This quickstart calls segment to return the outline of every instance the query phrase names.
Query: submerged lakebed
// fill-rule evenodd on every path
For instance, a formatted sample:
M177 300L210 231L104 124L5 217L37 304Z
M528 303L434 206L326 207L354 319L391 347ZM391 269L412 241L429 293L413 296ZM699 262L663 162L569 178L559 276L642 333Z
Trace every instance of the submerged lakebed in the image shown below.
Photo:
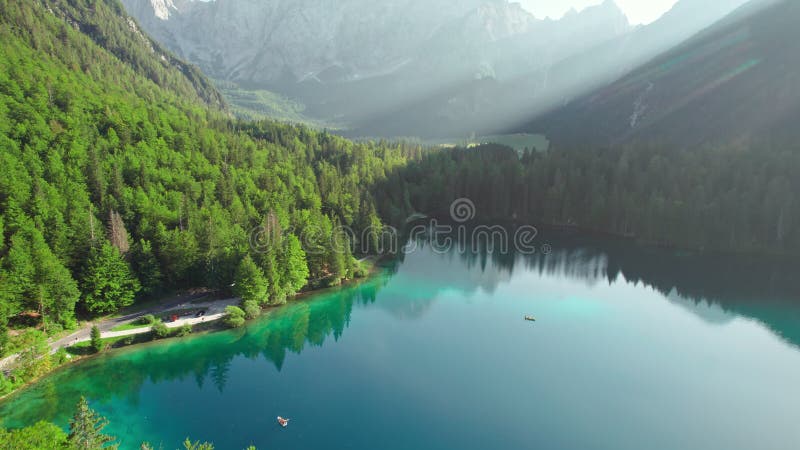
M645 449L794 449L800 440L800 300L796 266L783 261L756 263L643 249L630 244L594 238L566 237L552 240L552 253L527 256L453 250L442 253L424 245L367 282L317 294L269 312L243 329L206 334L112 351L56 372L0 404L3 426L20 427L45 419L66 427L80 394L87 397L92 407L111 421L106 431L118 437L122 449L135 449L143 440L170 450L186 438L213 441L218 449L261 448L330 449ZM275 416L291 417L289 428L279 428ZM537 322L524 321L525 315L536 315Z

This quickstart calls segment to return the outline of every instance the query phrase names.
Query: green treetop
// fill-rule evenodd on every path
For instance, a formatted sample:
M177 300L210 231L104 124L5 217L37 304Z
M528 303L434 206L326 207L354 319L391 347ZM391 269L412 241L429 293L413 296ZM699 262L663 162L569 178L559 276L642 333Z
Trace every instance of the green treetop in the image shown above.
M268 290L268 282L260 268L259 268L248 254L239 264L235 274L235 280L234 291L237 296L241 297L244 302L253 301L262 304L266 302Z
M85 398L81 397L77 406L77 409L70 423L70 432L68 436L69 443L77 450L96 450L106 448L116 449L119 445L113 444L114 437L103 434L102 431L108 422L104 417L100 416L90 408Z
M100 248L92 248L82 284L85 294L84 299L87 309L94 314L104 314L114 312L121 308L132 304L140 285L116 247L105 241Z

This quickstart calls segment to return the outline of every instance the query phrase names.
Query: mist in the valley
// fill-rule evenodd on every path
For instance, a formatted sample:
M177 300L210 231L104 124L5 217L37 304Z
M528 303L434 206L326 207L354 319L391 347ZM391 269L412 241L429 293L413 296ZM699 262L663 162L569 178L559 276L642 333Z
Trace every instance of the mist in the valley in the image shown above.
M747 0L680 0L662 16L646 25L633 25L621 8L611 0L551 19L548 12L531 11L538 2L515 3L504 0L218 0L210 2L183 0L122 0L130 13L156 38L218 81L238 113L308 121L339 130L349 136L414 136L428 138L445 138L519 130L539 115L617 79L648 60L680 43L736 9Z

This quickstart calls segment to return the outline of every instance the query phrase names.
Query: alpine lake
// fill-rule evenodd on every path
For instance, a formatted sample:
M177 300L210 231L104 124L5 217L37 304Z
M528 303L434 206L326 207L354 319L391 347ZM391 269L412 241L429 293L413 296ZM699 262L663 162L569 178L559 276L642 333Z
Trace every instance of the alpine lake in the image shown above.
M122 449L137 449L143 441L172 450L186 438L213 442L218 449L242 449L252 444L261 449L600 449L617 450L800 449L800 265L794 261L713 256L642 247L623 240L554 231L542 237L547 249L530 254L497 253L458 246L446 251L422 242L364 282L317 293L272 310L241 329L201 334L110 351L60 370L0 403L2 425L15 428L46 419L66 428L80 395L110 422L105 432L116 436ZM278 415L292 419L285 429L275 422Z

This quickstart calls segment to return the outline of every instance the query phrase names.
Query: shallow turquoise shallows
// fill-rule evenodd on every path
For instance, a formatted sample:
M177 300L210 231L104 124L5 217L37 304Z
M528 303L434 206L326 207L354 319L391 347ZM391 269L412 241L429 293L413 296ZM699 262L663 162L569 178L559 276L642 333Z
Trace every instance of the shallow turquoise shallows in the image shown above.
M800 314L797 269L784 262L745 262L643 250L627 244L554 236L551 255L493 257L486 254L419 248L382 274L360 285L322 293L274 311L242 330L201 335L113 351L58 372L0 405L4 426L17 427L45 419L66 427L77 398L85 394L92 407L111 421L107 430L117 437L123 449L135 449L143 441L174 450L184 438L213 441L218 449L242 449L251 444L261 449L437 449L780 450L800 449ZM277 426L277 415L292 419L286 429Z

